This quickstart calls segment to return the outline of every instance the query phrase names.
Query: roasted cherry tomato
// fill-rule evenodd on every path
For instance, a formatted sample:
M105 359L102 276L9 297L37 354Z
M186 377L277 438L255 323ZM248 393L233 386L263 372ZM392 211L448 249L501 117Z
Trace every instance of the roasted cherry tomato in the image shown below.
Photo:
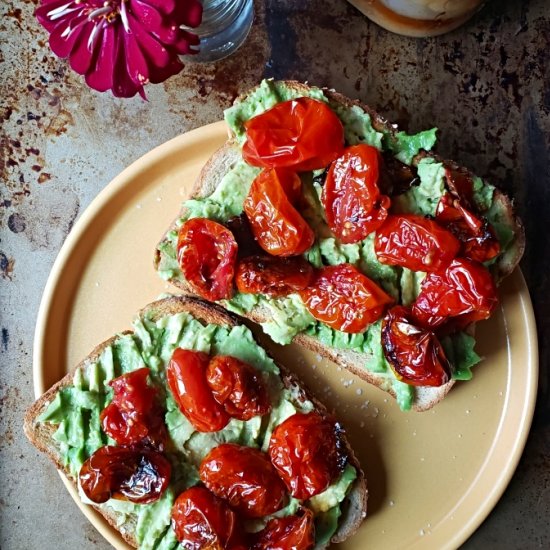
M240 259L255 255L260 255L264 253L263 251L255 239L249 222L246 215L243 211L239 216L234 216L227 221L225 225L233 234L238 246L238 252L237 257Z
M467 316L468 322L476 321L488 318L496 308L498 301L495 283L490 273L483 265L464 259L455 259L445 271L438 273L429 273L422 282L420 293L413 305L412 310L414 316L422 325L434 328L450 317Z
M311 510L304 508L295 515L271 519L267 524L264 529L257 533L255 537L255 542L252 546L253 550L309 550L315 547L315 528L313 514Z
M285 190L293 188L294 183L286 181L299 179L295 173L284 170L263 170L255 179L252 184L248 195L244 202L244 210L248 218L255 238L262 249L275 256L287 256L303 254L314 243L314 234L307 223L290 202Z
M375 241L375 250L378 260L382 263L404 267L414 271L438 271L448 266L458 253L460 248L460 243L451 232L443 228L434 221L418 215L408 214L389 216L383 226L377 230Z
M287 498L285 486L277 474L267 455L259 450L226 442L214 448L203 460L200 467L200 478L207 488L216 495L227 500L230 506L247 518L258 518L275 512L280 509L286 504Z
M460 199L469 209L473 208L473 191L474 189L472 176L468 170L464 168L459 168L455 165L447 164L445 166L445 172L446 184L451 193L454 197Z
M221 430L227 425L230 419L223 406L214 399L211 389L207 382L206 373L210 358L206 353L178 348L174 352L166 370L167 382L173 396L180 410L199 432L212 432Z
M455 235L461 243L461 255L469 259L483 263L496 257L500 252L500 244L490 224L485 220L477 217L463 206L460 200L452 197L448 192L440 198L436 211L436 221Z
M323 102L304 97L283 102L245 122L246 141L243 147L243 157L250 165L268 168L280 167L291 168L298 172L320 169L325 167L338 156L343 147L344 139L343 125L335 113Z
M80 485L86 496L94 503L102 503L112 498L143 504L154 502L160 498L168 486L171 473L171 466L169 462L160 452L147 449L119 446L105 446L100 448L85 461L80 470L79 477Z
M120 445L128 445L140 443L150 444L162 451L166 439L166 427L164 421L164 412L157 398L157 390L147 383L149 368L141 368L121 376L109 382L114 392L112 401L102 412L100 417L103 431Z
M213 357L207 367L206 378L215 400L224 407L225 411L232 417L245 421L255 416L261 416L271 411L271 406L268 393L259 371L250 365L234 357L221 355Z
M387 210L390 204L390 198L381 194L378 186L380 153L376 148L368 145L361 144L346 148L342 155L332 163L328 172L321 197L325 212L327 222L332 232L344 243L354 243L364 239L367 235L381 226L387 216Z
M204 487L198 486L186 490L178 496L172 509L172 525L177 539L186 550L224 550L228 548L233 548L232 541L239 536L238 532L242 529L236 515L223 500L217 497Z
M307 499L325 490L336 478L340 473L345 465L347 458L341 439L341 428L337 423L322 416L318 413L314 412L308 414L296 413L275 428L270 439L269 450L271 461L293 496L298 499Z
M299 293L310 313L318 320L340 331L351 333L356 333L364 331L368 325L374 322L382 316L385 306L394 301L382 289L351 264L342 264L335 266L324 267L318 271L309 287Z
M395 306L388 311L382 323L382 343L385 356L398 379L415 386L440 386L450 381L451 371L450 366L440 342L433 332L413 324L410 309L402 306Z
M230 230L215 222L204 218L195 218L187 221L180 228L177 247L178 261L183 274L186 279L196 292L202 297L209 300L218 300L231 298L233 291L233 279L237 254L237 244L233 235Z
M382 193L394 196L405 192L418 183L419 181L417 170L414 166L410 166L400 161L389 151L382 154L383 162L380 168L379 187Z
M236 275L236 286L240 293L259 293L274 297L287 295L307 288L313 278L314 272L313 266L302 257L281 258L269 256L253 256L244 259L238 265Z

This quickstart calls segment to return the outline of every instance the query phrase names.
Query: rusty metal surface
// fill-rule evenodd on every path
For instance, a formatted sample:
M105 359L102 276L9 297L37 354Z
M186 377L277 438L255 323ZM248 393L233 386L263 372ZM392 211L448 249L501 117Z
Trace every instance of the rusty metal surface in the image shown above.
M50 464L27 443L22 433L22 413L32 400L32 338L39 301L51 264L74 222L97 193L129 163L153 147L182 132L216 120L235 97L265 76L300 79L333 88L369 103L406 129L416 130L437 125L441 130L438 152L465 164L511 193L526 224L528 246L522 267L532 293L539 329L541 366L540 389L534 425L522 461L507 491L491 515L466 544L464 548L550 548L550 396L548 381L550 354L550 240L547 235L550 218L550 10L546 0L491 2L465 26L447 35L429 39L411 39L390 34L375 26L347 3L327 0L258 2L255 26L245 46L233 57L213 65L188 65L182 74L148 90L149 102L137 98L124 101L88 90L79 77L49 51L44 34L32 16L34 2L7 0L2 3L1 113L3 128L1 141L0 252L1 333L0 344L0 546L3 550L43 548L105 548L109 547L75 507Z

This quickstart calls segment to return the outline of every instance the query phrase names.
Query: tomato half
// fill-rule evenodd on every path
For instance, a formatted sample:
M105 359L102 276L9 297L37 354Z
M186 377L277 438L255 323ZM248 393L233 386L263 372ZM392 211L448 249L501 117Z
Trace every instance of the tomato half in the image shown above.
M177 497L172 509L172 525L177 539L186 550L223 550L231 546L231 541L241 529L237 516L222 499L217 497L204 487L196 486L186 490Z
M269 454L272 463L294 498L307 499L325 490L336 478L342 470L347 460L346 453L341 438L341 429L338 424L316 412L305 414L297 413L287 419L275 428L270 439Z
M387 216L390 203L389 197L381 194L378 185L379 175L380 153L376 148L365 144L361 144L346 148L342 155L333 162L329 169L322 193L321 198L325 211L327 222L332 232L344 243L354 243L364 239L369 234L381 226Z
M104 446L95 451L83 464L79 473L79 484L86 496L94 503L102 503L112 498L129 501L140 504L147 504L158 500L167 488L170 480L171 466L168 460L159 452L147 449L137 449L132 447L116 446Z
M306 307L315 318L331 327L344 332L355 333L364 331L368 325L379 319L382 315L386 305L394 301L380 287L351 264L339 264L341 265L324 267L317 271L315 276L309 287L299 293Z
M460 251L460 243L452 233L439 225L434 221L418 215L407 214L389 216L383 226L377 230L374 247L377 258L382 263L404 267L414 271L437 271L447 267Z
M488 318L496 308L498 301L495 283L489 271L481 264L460 258L454 260L444 272L428 274L421 284L421 291L412 307L412 312L414 316L423 326L436 327L450 317L467 316L468 322L476 321Z
M228 423L230 418L223 407L214 399L212 391L207 382L206 373L210 358L206 353L178 348L174 352L166 370L167 381L171 392L180 410L199 432L212 432L222 430Z
M500 244L491 226L487 221L476 216L462 205L460 200L452 197L448 192L441 197L436 210L436 221L455 235L461 243L461 255L469 259L483 263L496 257L500 252Z
M209 490L221 498L227 500L230 506L244 516L250 518L258 518L275 512L280 509L286 504L287 498L285 485L278 476L267 455L260 450L231 443L225 443L214 448L202 461L199 472L201 480Z
M305 289L310 283L314 274L313 266L302 257L295 257L285 258L266 256L254 256L243 259L238 265L236 275L236 286L240 293L259 293L274 297L287 295Z
M253 550L309 550L315 547L315 529L313 512L307 508L303 508L297 514L284 517L271 519L267 524L264 529L257 533L255 542L252 547Z
M158 400L156 388L148 384L149 369L145 367L128 373L110 381L109 385L113 388L113 398L111 402L102 412L100 416L103 431L120 445L128 445L140 443L145 443L162 450L167 436L166 427L164 421L164 412Z
M194 218L185 222L180 229L177 247L178 261L183 274L196 293L207 300L218 300L231 298L233 294L233 279L237 254L237 244L233 235L230 230L215 222L204 218Z
M250 165L268 168L291 168L298 172L320 169L325 167L338 156L344 145L344 130L341 121L325 102L303 97L280 103L261 114L245 122L246 141L243 147L243 157Z
M266 414L271 410L271 406L267 389L259 371L252 366L234 357L218 355L211 359L206 372L206 379L215 400L222 405L227 413L232 417L245 421L255 416L260 416Z
M448 382L451 376L451 369L442 347L436 335L429 330L416 326L412 321L411 309L401 306L395 306L388 311L382 323L382 343L385 356L398 379L415 386L440 386Z
M244 210L249 220L254 237L263 250L274 256L289 256L301 254L311 247L314 241L314 233L304 219L293 206L287 195L286 190L291 189L300 181L296 174L287 170L273 169L262 171L255 179L252 184L248 195L244 202Z

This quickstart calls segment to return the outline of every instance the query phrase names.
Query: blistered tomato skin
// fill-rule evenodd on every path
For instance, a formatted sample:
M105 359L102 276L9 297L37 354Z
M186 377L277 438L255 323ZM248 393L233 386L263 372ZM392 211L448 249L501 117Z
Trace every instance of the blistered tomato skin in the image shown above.
M281 103L245 122L246 141L243 147L243 157L250 165L266 168L290 168L298 172L314 170L324 168L338 156L344 145L344 131L342 123L334 112L324 102L303 97Z
M433 332L415 325L412 320L410 309L402 306L395 306L388 311L382 324L382 343L385 356L398 379L411 385L418 386L441 386L448 382L451 376L450 364L438 339Z
M454 260L448 268L440 273L429 273L422 282L421 290L412 307L412 313L418 323L426 327L436 327L442 324L447 318L459 317L469 323L489 318L497 306L498 300L496 285L489 271L482 264L459 258Z
M253 550L310 550L314 548L315 544L315 530L313 513L311 510L304 508L297 514L280 518L271 519L267 524L265 528L256 534L256 539L253 546Z
M379 176L380 153L376 148L368 145L361 144L346 148L342 155L331 164L323 189L321 199L324 207L327 222L332 232L344 243L355 243L362 240L382 225L388 214L387 210L390 205L389 197L381 194L378 184Z
M309 285L314 275L313 266L302 257L279 258L263 255L265 256L251 256L239 262L235 278L237 289L242 293L259 293L274 297L280 297L303 290Z
M180 410L199 432L213 432L221 430L228 424L230 417L222 406L214 399L212 391L207 382L206 373L210 358L206 353L178 348L174 352L166 370L167 381L171 392Z
M258 518L275 512L286 505L287 497L285 485L278 476L267 455L259 450L234 444L226 443L214 448L202 461L199 472L201 480L209 490L217 496L226 500L230 506L244 517L251 518Z
M276 427L271 436L269 447L269 454L272 463L292 495L298 499L307 499L322 492L333 482L343 469L347 460L347 456L341 440L341 429L338 424L316 412L306 414L298 413L293 415Z
M306 307L315 318L331 327L344 332L353 333L362 332L372 323L379 319L383 314L385 307L394 301L382 289L351 264L339 264L341 265L324 267L318 271L309 287L299 293Z
M186 490L178 496L172 509L172 525L177 539L186 550L223 550L229 547L237 531L241 529L236 515L223 500L217 497L204 487L197 486Z
M113 398L111 402L102 412L100 418L103 431L120 445L130 445L140 443L162 450L166 440L166 427L164 421L164 412L158 401L156 389L147 383L149 372L149 368L141 368L121 376L108 383L113 389Z
M434 221L417 215L390 215L385 223L377 230L375 240L375 252L379 261L386 264L404 267L414 271L425 271L429 272L441 270L448 266L460 251L460 243L453 234Z
M244 202L244 210L248 218L254 237L263 250L274 256L287 256L300 255L312 246L314 239L314 233L307 223L294 207L289 199L286 190L293 189L300 181L296 174L285 170L274 169L263 171L256 177Z
M105 446L98 449L94 454L83 463L79 475L79 483L86 496L93 502L98 504L105 502L111 498L129 501L140 504L147 504L157 501L162 495L168 486L171 473L171 466L167 459L158 451L120 446Z
M267 390L260 373L252 366L234 357L220 355L212 358L207 366L206 379L215 400L224 407L225 411L232 417L245 421L257 416L261 416L270 412L271 406Z
M440 198L436 211L436 221L455 235L461 243L461 256L482 263L495 258L500 252L500 244L491 226L487 221L476 216L462 205L460 200L452 197L448 192Z
M230 230L215 222L204 218L194 218L185 222L180 229L178 238L177 251L178 262L185 278L200 297L210 300L230 299L233 294L233 280L238 248L234 237Z

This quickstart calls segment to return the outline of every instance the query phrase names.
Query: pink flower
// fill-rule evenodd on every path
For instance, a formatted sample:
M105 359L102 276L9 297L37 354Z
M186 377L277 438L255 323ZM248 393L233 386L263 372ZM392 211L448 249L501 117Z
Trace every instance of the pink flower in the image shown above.
M38 20L50 33L49 43L54 53L63 58L68 57L72 69L85 76L86 83L92 88L99 91L112 90L113 95L120 97L133 97L137 92L145 99L144 85L148 83L159 83L180 71L184 67L178 56L197 52L191 47L199 45L199 37L179 27L198 27L202 18L202 4L197 0L43 0L35 14Z

